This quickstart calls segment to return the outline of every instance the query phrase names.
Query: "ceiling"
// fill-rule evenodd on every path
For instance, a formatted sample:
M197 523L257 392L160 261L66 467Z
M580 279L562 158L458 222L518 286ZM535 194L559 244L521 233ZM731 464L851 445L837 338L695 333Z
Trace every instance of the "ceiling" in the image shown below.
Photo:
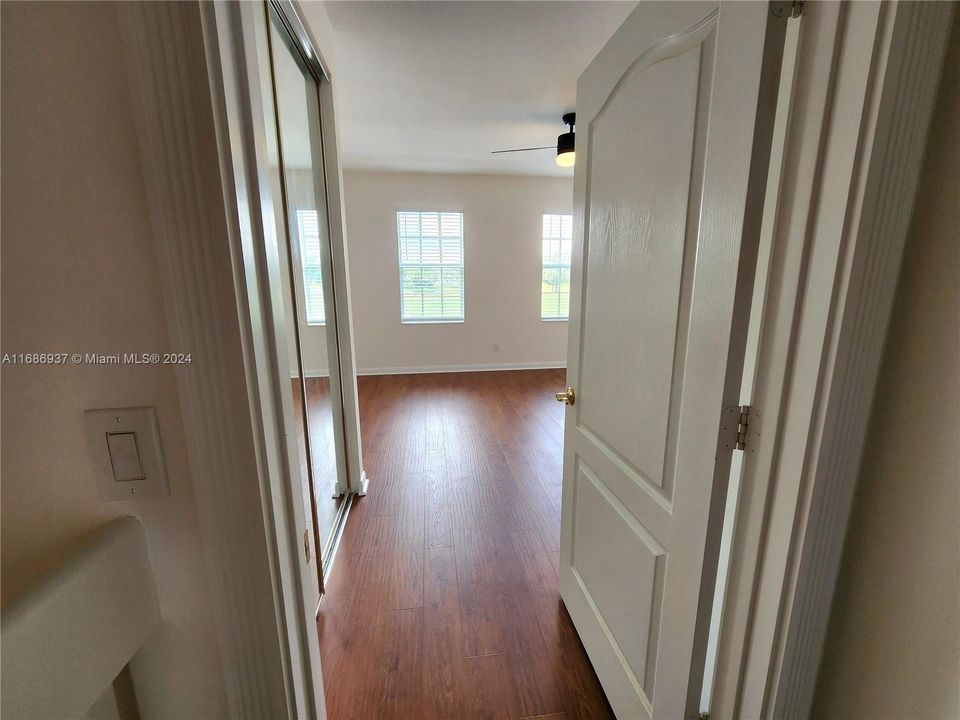
M577 78L634 7L637 2L370 2L350 0L324 3L335 33L335 79L343 166L347 168L410 171L572 176L572 168L558 168L553 150L491 155L492 150L556 144L556 136L565 130L559 116L574 109Z

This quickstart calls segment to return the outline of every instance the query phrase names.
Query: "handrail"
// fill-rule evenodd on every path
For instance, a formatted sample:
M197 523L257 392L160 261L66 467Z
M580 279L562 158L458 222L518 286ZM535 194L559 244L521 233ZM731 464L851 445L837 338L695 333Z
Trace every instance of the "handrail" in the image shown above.
M2 688L0 715L11 718L56 718L81 716L99 699L160 622L160 613L144 528L138 519L124 516L106 524L55 571L51 572L1 612L0 621Z

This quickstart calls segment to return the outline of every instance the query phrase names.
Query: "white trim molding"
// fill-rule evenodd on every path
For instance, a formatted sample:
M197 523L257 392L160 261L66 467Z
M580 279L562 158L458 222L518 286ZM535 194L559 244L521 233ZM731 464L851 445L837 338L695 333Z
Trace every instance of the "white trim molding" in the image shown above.
M300 477L295 435L285 429L293 426L292 397L284 377L290 371L284 312L279 301L280 269L274 218L274 193L267 156L268 132L275 131L272 114L265 112L265 99L272 93L266 3L202 3L217 136L222 196L228 219L229 241L233 256L233 281L243 341L243 353L250 399L248 412L252 420L262 496L265 504L265 525L270 536L273 587L288 705L279 715L302 718L325 717L324 696L315 617L317 589L321 587L318 566L312 559L319 551L304 553L304 543L310 543L307 518L311 508L300 484L291 479ZM279 12L293 11L289 4L279 3Z
M369 487L369 479L364 470L361 476L360 484L356 494L360 496L364 496L367 494Z
M501 371L549 369L566 369L566 360L559 361L507 363L491 364L465 364L422 366L360 368L357 373L360 376L422 374Z
M865 125L858 170L865 175L856 178L849 208L841 279L833 312L829 354L824 354L820 396L812 428L807 480L798 513L797 555L789 576L790 603L784 607L783 648L771 689L774 718L807 718L810 712L879 369L933 111L954 4L901 2L883 6L876 60L875 86Z
M238 309L230 219L225 209L212 89L216 70L211 68L202 5L193 3L126 3L117 6L128 62L153 232L172 347L192 353L194 364L177 366L176 372L198 517L224 672L225 688L231 717L287 717L297 713L288 691L289 653L275 581L277 542L274 537L269 494L265 492L251 411L254 402L245 364L246 342Z
M328 73L328 80L319 84L321 135L323 154L324 185L327 196L327 210L330 239L333 288L336 307L335 317L337 325L339 375L347 475L347 486L340 489L366 495L366 482L363 465L362 443L360 431L359 398L357 384L357 359L353 329L352 300L350 281L348 244L346 234L343 173L340 158L339 128L335 109L336 95L332 76ZM318 54L324 51L310 35L310 40ZM297 3L291 3L295 13ZM304 30L309 35L309 27Z
M712 715L716 718L806 718L810 712L875 385L934 102L953 6L947 3L835 3L810 1L804 6L792 112L789 122L769 278L764 304L753 404L765 418L763 432L745 467L733 540L727 599L723 610Z

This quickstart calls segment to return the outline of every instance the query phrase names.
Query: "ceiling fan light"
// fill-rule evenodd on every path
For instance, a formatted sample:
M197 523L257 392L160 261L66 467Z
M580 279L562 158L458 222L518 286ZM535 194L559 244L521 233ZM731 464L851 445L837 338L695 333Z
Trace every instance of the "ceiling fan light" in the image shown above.
M575 133L572 131L558 135L557 146L557 156L556 161L558 166L565 167L573 167L575 163Z

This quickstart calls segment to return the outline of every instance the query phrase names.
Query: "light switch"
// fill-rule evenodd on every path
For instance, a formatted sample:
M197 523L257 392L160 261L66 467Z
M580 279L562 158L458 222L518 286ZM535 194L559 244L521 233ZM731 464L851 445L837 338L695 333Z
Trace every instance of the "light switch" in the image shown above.
M169 489L156 411L154 407L127 407L90 410L85 411L84 416L91 456L101 497L106 500L136 500L169 494Z
M117 483L145 479L140 458L136 431L133 432L115 432L106 434L106 439L110 456L114 479Z

